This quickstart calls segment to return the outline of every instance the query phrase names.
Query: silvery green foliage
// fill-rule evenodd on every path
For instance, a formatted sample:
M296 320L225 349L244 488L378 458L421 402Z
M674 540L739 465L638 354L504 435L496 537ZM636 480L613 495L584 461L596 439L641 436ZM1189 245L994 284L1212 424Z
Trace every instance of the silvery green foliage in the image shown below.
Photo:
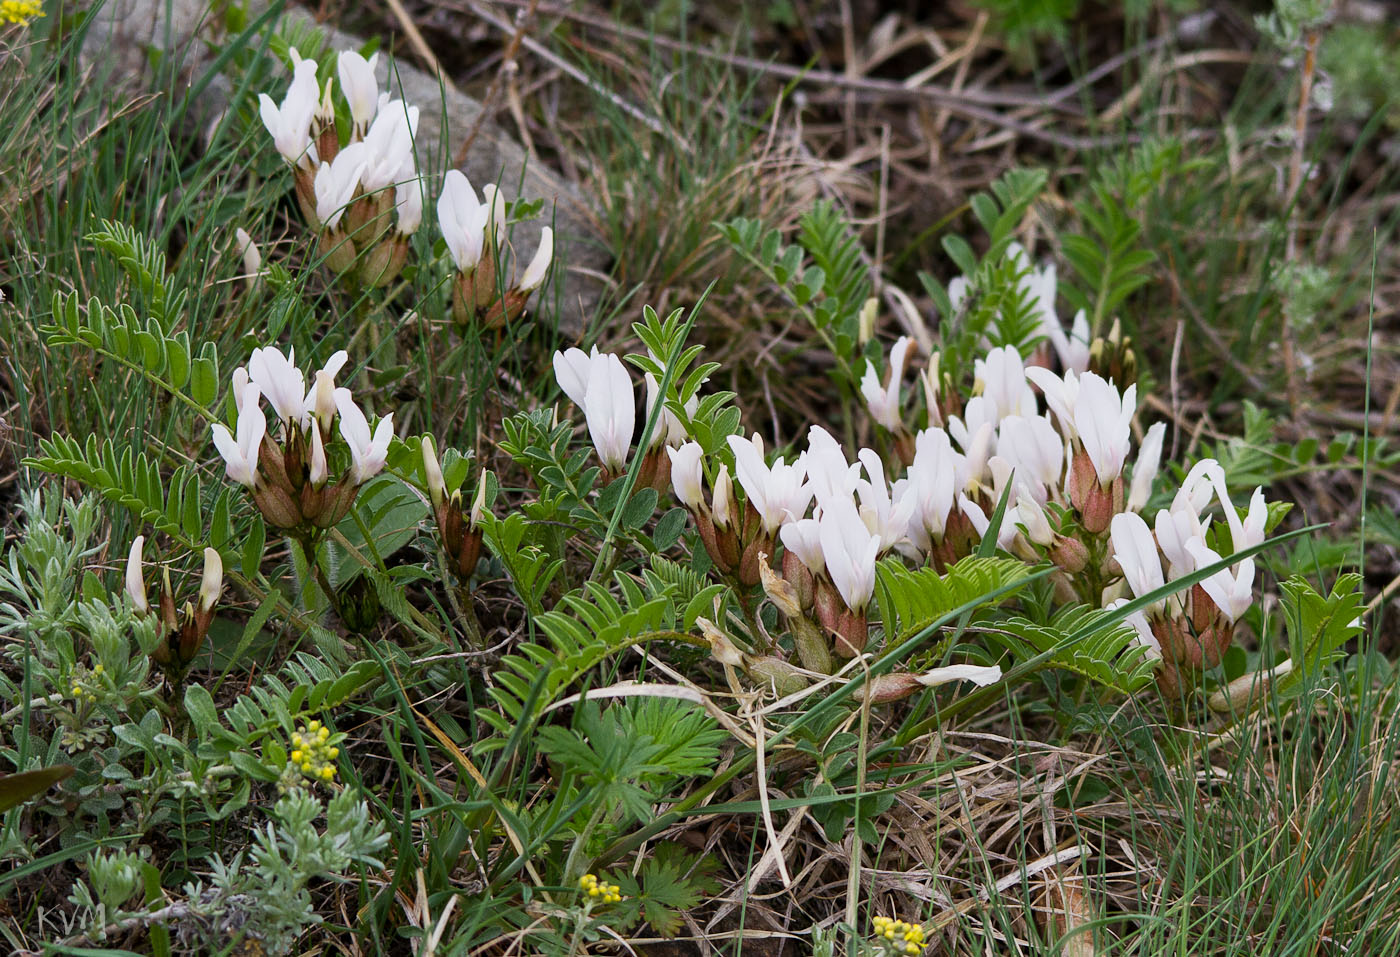
M76 883L68 899L79 909L78 917L79 925L85 927L90 935L98 931L112 921L121 917L123 905L129 902L141 886L143 862L139 855L127 851L116 850L107 852L97 851L88 856L88 881Z
M24 494L21 505L26 517L24 538L0 554L0 631L21 638L3 650L21 666L14 674L29 673L29 704L68 732L64 747L91 745L103 737L79 717L84 710L110 709L113 716L144 713L143 702L156 692L148 686L149 652L157 640L154 618L135 619L125 604L111 605L94 578L82 576L86 563L103 546L92 542L98 516L98 502L92 495L75 502L54 497L45 502L37 491ZM25 689L0 672L0 699L21 704ZM73 699L73 687L83 689L83 703Z
M77 883L69 899L79 908L79 925L93 941L101 940L103 928L166 925L180 953L200 954L219 952L238 939L256 940L268 954L290 954L297 939L310 926L320 922L306 887L314 880L344 880L355 866L384 867L378 857L390 839L380 824L371 819L367 805L347 789L324 803L305 790L295 790L278 801L266 826L254 832L254 845L249 854L238 853L229 863L216 854L208 860L209 880L184 885L185 900L138 910L122 910L140 887L144 862L136 854L118 851L90 855L88 883Z
M98 516L96 499L87 496L78 503L56 498L44 504L38 491L22 495L21 507L26 517L25 538L0 556L0 620L0 631L45 640L67 635L76 624L78 597L78 579L87 559L101 547L90 544Z
M324 805L307 790L295 790L282 797L273 808L274 820L257 832L249 861L245 866L222 870L217 879L225 896L237 895L246 914L245 931L257 934L269 954L287 953L304 928L322 919L314 911L306 885L314 879L345 879L346 872L356 865L383 868L378 856L388 844L388 834L378 822L371 819L366 803L349 790L341 790ZM325 824L323 830L314 823L324 814Z

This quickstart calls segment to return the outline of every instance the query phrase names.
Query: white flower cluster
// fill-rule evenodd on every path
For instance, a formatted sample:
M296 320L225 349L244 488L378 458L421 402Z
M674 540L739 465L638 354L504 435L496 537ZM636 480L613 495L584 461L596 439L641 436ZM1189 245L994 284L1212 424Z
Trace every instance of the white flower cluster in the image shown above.
M326 230L337 232L354 199L368 197L355 231L390 205L396 212L396 229L401 236L413 233L421 223L423 192L413 148L420 110L379 91L375 71L378 53L367 59L350 50L338 54L337 71L352 119L350 142L341 147L335 127L335 109L332 97L333 80L321 88L316 61L302 58L294 47L290 52L294 67L293 79L279 107L268 94L259 94L261 118L281 156L298 171L298 193L309 221Z
M1126 512L1114 516L1110 532L1114 555L1132 596L1142 598L1165 585L1221 562L1223 557L1206 542L1211 518L1201 513L1215 497L1228 524L1231 550L1236 553L1257 547L1264 542L1269 511L1261 488L1255 488L1243 520L1228 496L1224 471L1213 458L1198 461L1186 476L1170 507L1157 511L1152 529L1138 513ZM1147 644L1158 650L1167 661L1166 687L1176 687L1179 669L1189 671L1218 664L1230 642L1236 621L1252 606L1255 561L1251 556L1211 574L1187 592L1179 592L1166 601L1157 601L1129 618ZM1107 607L1116 607L1128 601L1122 597Z
M360 253L369 252L360 273L367 282L383 285L399 273L407 254L407 239L421 224L425 186L413 150L420 109L379 91L375 72L378 53L367 59L352 51L339 52L336 69L352 121L349 143L341 145L336 128L331 81L322 89L317 76L317 63L291 50L294 76L280 106L266 93L259 95L262 120L279 152L295 170L298 198L307 221L321 232L321 251L333 270L343 274L353 268ZM480 199L463 173L452 169L446 175L437 206L439 226L458 274L454 289L454 316L463 323L476 316L495 326L519 316L530 293L544 282L553 258L553 230L544 226L536 253L515 285L498 289L495 260L506 226L505 199L493 184L484 185ZM397 216L392 237L382 224L391 208Z
M483 185L480 199L467 177L458 170L450 170L446 175L437 207L439 225L450 257L456 268L453 302L454 318L461 324L480 317L488 326L497 327L519 315L529 295L543 283L553 259L553 230L547 226L542 228L539 246L518 282L501 293L496 270L496 253L504 239L506 217L505 200L494 184Z
M783 576L847 655L860 649L864 638L864 612L873 594L876 560L889 552L940 569L969 554L990 530L990 517L1004 497L1008 506L997 533L997 547L1029 561L1053 560L1066 574L1065 588L1080 599L1114 608L1125 589L1139 596L1221 559L1207 544L1201 511L1215 495L1230 526L1234 551L1250 548L1263 541L1267 511L1261 490L1255 491L1247 517L1241 521L1228 497L1223 470L1212 459L1196 464L1170 508L1157 513L1155 538L1139 512L1147 505L1158 473L1165 426L1150 427L1134 456L1131 424L1137 406L1135 386L1122 390L1096 373L1028 366L1014 347L993 348L976 363L976 395L951 407L945 425L932 425L910 436L907 469L899 476L873 449L861 449L852 463L830 433L815 425L796 461L765 464L761 439L730 436L737 482L756 521L747 525L730 499L730 478L721 464L711 507L703 501L704 456L693 442L673 451L672 479L678 498L696 515L702 538L722 571L735 570L744 584L754 577L746 564L757 548L771 554L775 536L784 545ZM1171 607L1160 602L1151 615L1131 619L1151 654L1167 651L1183 668L1216 664L1234 623L1252 602L1253 560L1213 575ZM878 391L875 416L900 408L900 378L892 374L888 383L872 383L866 398ZM890 367L901 372L911 343L903 338L892 349ZM1194 653L1185 644L1212 635L1220 649Z
M246 367L238 367L231 377L237 416L235 430L216 422L211 427L213 440L226 465L227 477L249 489L266 518L276 527L289 528L308 523L322 529L342 519L353 502L355 490L383 469L393 431L393 414L382 417L372 434L367 418L347 388L335 386L335 377L347 362L347 352L338 350L316 374L309 389L292 350L286 355L273 346L255 349ZM331 484L326 450L336 421L351 460L343 480ZM266 398L280 426L281 446L267 433L267 419L261 403Z

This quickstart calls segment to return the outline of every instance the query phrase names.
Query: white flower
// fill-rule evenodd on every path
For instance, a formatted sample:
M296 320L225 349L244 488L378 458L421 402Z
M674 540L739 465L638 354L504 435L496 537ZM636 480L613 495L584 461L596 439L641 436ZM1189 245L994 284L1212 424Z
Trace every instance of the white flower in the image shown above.
M464 272L474 268L480 260L484 246L485 229L491 214L491 207L481 203L466 176L456 169L447 172L437 206L439 226L446 244L448 252L458 270Z
M1143 610L1139 609L1127 615L1126 622L1133 627L1137 634L1136 643L1147 649L1146 657L1153 660L1160 660L1162 656L1160 643L1154 634ZM1119 598L1105 606L1105 610L1114 611L1129 603L1131 599Z
M994 425L1009 415L1034 416L1037 412L1034 394L1027 382L1023 358L1013 346L1004 346L989 351L984 359L975 360L975 377L983 386L983 398L988 402L988 418Z
M651 438L651 446L656 447L665 444L675 446L683 443L689 438L685 426L679 417L663 404L659 420ZM646 410L646 418L650 418L658 400L659 384L653 375L648 372L644 376L647 393ZM685 404L684 408L688 416L693 416L698 408L698 394Z
M733 516L734 504L732 488L732 481L727 465L721 465L720 470L714 484L711 509L713 521L716 528L723 529L728 528Z
M784 524L779 531L779 537L785 548L793 553L813 575L822 575L826 569L820 539L820 522L813 518L805 518Z
M306 392L302 405L302 421L313 414L319 421L322 429L329 430L336 411L334 378L349 359L346 350L337 350L327 361L323 368L316 372L312 387Z
M966 297L970 286L969 280L964 276L958 276L949 281L947 291L951 307L955 311L959 308Z
M340 151L331 162L321 164L317 170L313 183L316 201L315 215L325 229L334 230L338 225L360 182L360 176L366 161L366 148L363 142L351 144Z
M1087 371L1090 360L1090 330L1086 312L1082 309L1076 311L1068 337L1056 318L1047 324L1046 331L1060 359L1063 369L1080 375Z
M809 428L807 449L805 460L808 482L819 508L831 498L850 498L854 495L861 465L848 462L841 446L824 428L815 425Z
M286 356L274 346L267 346L253 351L247 366L249 380L258 386L261 394L267 398L279 420L288 428L293 421L304 427L307 419L305 383L303 373L295 365L294 348Z
M423 207L423 193L424 185L421 177L415 176L397 184L395 188L396 230L399 235L406 236L414 234L421 224Z
M856 511L854 503L837 499L825 508L819 522L818 535L827 572L848 609L858 613L867 607L874 591L876 562L880 548L880 538L871 534Z
M1067 442L1072 442L1078 435L1075 423L1075 410L1078 403L1081 379L1073 370L1067 370L1062 378L1047 369L1034 366L1025 370L1026 377L1042 391L1047 405L1056 418L1056 425Z
M584 400L582 405L590 436L601 461L609 471L618 472L625 466L635 424L635 411L632 380L618 356L610 353L592 356Z
M319 105L320 95L316 61L296 57L293 49L293 59L297 59L292 81L279 108L267 94L259 94L260 114L263 124L273 138L275 147L289 164L308 166L313 161L309 153L311 148L310 127Z
M1036 544L1043 546L1048 546L1054 543L1054 534L1043 509L1024 486L1018 482L1016 493L1016 518L1030 540Z
M1130 423L1136 407L1136 386L1131 386L1120 396L1116 388L1096 374L1088 371L1080 380L1080 388L1074 411L1076 429L1093 466L1101 486L1106 487L1120 475L1129 449L1131 440Z
M1139 512L1146 505L1151 495L1153 483L1158 472L1165 430L1165 423L1156 423L1149 429L1139 449L1133 471L1129 494L1126 505L1128 511Z
M487 512L487 506L486 502L487 492L486 469L482 469L478 481L477 490L469 516L469 528L475 531Z
M990 529L990 520L980 507L964 494L959 494L957 503L959 508L973 526L980 539L984 539ZM1017 527L1008 514L1004 513L1002 521L998 529L996 542L998 547L1005 551L1010 549L1017 533Z
M250 380L245 366L240 366L234 370L231 376L231 388L235 403L235 412L241 412L244 391Z
M666 448L671 464L671 480L678 499L684 506L693 512L699 512L703 506L703 449L697 442L688 442L677 448Z
M1231 539L1234 552L1238 552L1261 544L1264 540L1267 517L1267 505L1264 499L1262 488L1256 488L1252 494L1249 508L1246 517L1242 522L1235 507L1230 500L1222 469L1211 472L1209 476L1231 531Z
M1050 340L1065 370L1080 374L1087 370L1090 356L1089 343L1090 332L1085 311L1079 310L1075 315L1070 333L1067 337L1055 308L1057 289L1056 269L1052 262L1037 270L1030 262L1026 251L1017 242L1008 246L1007 255L1024 272L1019 287L1039 309L1039 331Z
M328 465L320 428L310 429L311 439L311 445L308 469L308 480L313 488L320 488L328 478Z
M998 666L980 666L963 663L936 668L914 677L918 683L927 687L934 687L951 682L966 680L983 687L991 685L1002 679L1002 669Z
M372 54L367 60L356 51L344 51L339 53L337 65L342 91L350 108L353 124L358 134L363 134L373 119L377 109L379 92L375 71L379 53Z
M1165 583L1157 545L1145 521L1135 513L1125 512L1114 515L1110 527L1110 535L1115 557L1123 573L1124 579L1135 597L1142 597L1153 591L1162 587ZM1151 606L1154 611L1162 606L1159 602Z
M236 421L236 436L221 423L211 425L212 437L218 451L226 464L226 473L229 479L251 489L255 487L259 452L266 430L266 420L259 404L260 392L257 383L251 382L245 388Z
M553 230L548 226L543 226L541 233L541 238L535 254L528 265L519 283L520 292L528 293L539 287L545 278L553 258Z
M1215 493L1216 482L1224 483L1224 471L1214 458L1206 458L1195 463L1184 478L1171 506L1171 511L1176 512L1187 509L1198 515Z
M588 354L577 348L571 348L562 352L555 351L553 358L553 367L558 384L572 402L581 409L583 409L592 362L600 354L595 344Z
M1011 464L1016 471L1018 481L1023 481L1038 503L1046 502L1047 489L1058 490L1065 462L1065 448L1062 438L1047 418L1039 415L1029 416L1013 415L1003 418L998 429L997 454Z
M867 363L860 387L871 416L875 421L890 432L900 431L903 427L901 416L901 382L907 356L912 340L906 336L901 336L893 346L890 355L890 367L887 384L883 388L873 363Z
M220 553L212 547L205 547L204 552L204 562L200 592L200 610L207 613L218 599L222 591L223 583L223 567Z
M993 451L996 425L992 418L993 406L983 395L969 399L964 408L962 417L950 416L946 432L957 442L963 453L965 462L964 485L980 480L987 466L987 462Z
M349 447L352 459L351 480L355 485L361 485L380 472L385 465L389 445L393 435L392 413L380 419L372 436L366 416L354 402L348 389L336 388L334 395L340 418L340 432Z
M484 227L485 236L491 236L494 232L494 242L496 246L500 245L504 238L506 219L506 206L504 196L493 182L482 186L482 205L485 212Z
M747 500L760 515L765 533L771 536L785 522L802 518L812 497L812 489L804 480L806 472L805 455L800 455L792 465L785 464L784 458L779 457L771 468L765 466L761 450L754 441L732 434L727 441L735 457L735 467L737 480L746 493Z
M1189 506L1173 510L1159 510L1154 521L1154 527L1161 550L1168 560L1168 580L1175 580L1194 571L1196 567L1195 559L1187 547L1187 543L1194 540L1204 542L1204 536L1209 524L1209 518L1203 523Z
M1200 582L1201 587L1232 624L1249 609L1253 601L1252 585L1255 572L1255 561L1251 558L1240 561L1234 574L1229 568L1223 569ZM1193 539L1185 544L1194 558L1198 569L1221 562L1221 557L1202 541Z
M144 535L137 535L130 548L125 573L125 589L137 613L146 614L150 609L144 584L142 551L144 543Z
M366 194L373 194L414 175L413 145L419 118L419 109L415 106L406 106L403 100L393 100L382 106L364 137L364 167L360 174L360 182Z
M958 492L965 483L965 458L953 450L948 434L943 429L931 428L918 433L915 440L915 456L903 483L896 483L896 494L901 500L908 499L914 503L907 532L917 547L926 552L935 541L941 541Z
M245 276L250 282L260 274L262 262L260 250L251 237L243 228L239 227L235 230L236 245L243 262Z
M423 462L426 482L431 500L435 506L440 505L445 497L445 481L438 458L437 458L431 435L425 435L422 440L420 448L421 457Z
M906 538L908 525L918 503L911 498L905 497L896 503L892 501L884 470L883 461L872 449L862 449L857 455L869 479L857 481L857 492L860 503L859 513L870 532L880 538L882 554Z

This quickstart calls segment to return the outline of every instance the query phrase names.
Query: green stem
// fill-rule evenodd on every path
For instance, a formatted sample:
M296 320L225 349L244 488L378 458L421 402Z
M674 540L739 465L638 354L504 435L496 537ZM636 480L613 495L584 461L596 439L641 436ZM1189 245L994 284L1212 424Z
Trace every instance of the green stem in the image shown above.
M575 872L579 857L583 854L589 840L600 823L606 811L606 805L600 802L590 817L583 831L577 836L566 860L563 875L563 879L566 886L570 886L582 876L582 871Z

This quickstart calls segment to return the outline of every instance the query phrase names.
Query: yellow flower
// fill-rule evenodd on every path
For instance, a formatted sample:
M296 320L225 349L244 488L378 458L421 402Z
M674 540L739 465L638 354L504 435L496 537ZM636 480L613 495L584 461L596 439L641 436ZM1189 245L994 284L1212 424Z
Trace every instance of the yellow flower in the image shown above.
M26 25L35 18L45 16L39 0L0 0L0 22L13 24Z
M332 734L331 729L318 720L313 720L298 728L289 737L293 746L288 759L289 765L314 782L328 783L334 780L337 772L334 763L340 752L338 745L346 736L342 733Z

